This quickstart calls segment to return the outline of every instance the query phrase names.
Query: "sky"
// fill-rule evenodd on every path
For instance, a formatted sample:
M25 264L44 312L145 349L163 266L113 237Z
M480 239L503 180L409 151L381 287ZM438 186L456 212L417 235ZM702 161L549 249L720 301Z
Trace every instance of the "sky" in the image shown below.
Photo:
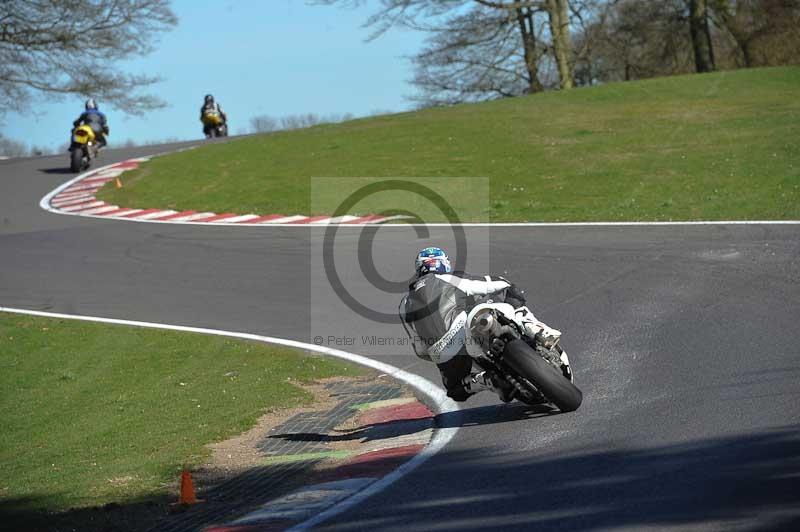
M172 31L162 34L153 54L120 65L124 71L159 75L165 80L145 89L168 102L168 107L141 117L128 116L98 100L101 109L107 114L111 131L109 143L120 145L130 138L138 143L163 139L190 139L202 137L199 108L206 93L212 93L228 115L231 133L245 132L252 116L267 114L274 117L311 112L321 115L351 113L360 117L379 110L399 112L412 107L406 98L414 89L407 81L413 73L406 57L421 49L423 36L416 32L393 30L371 42L365 42L371 31L361 27L371 11L369 7L349 9L333 6L311 5L304 0L175 0L172 5L180 23ZM0 128L5 135L24 143L53 149L67 142L72 122L82 111L85 98L75 96L53 103L42 100L34 104L32 111L21 115L9 113Z

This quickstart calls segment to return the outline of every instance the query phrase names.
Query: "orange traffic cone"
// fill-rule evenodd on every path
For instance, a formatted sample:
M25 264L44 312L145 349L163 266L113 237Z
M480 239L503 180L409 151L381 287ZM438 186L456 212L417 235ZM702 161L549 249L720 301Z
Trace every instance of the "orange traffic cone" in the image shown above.
M199 502L196 496L194 487L190 472L187 470L183 470L181 477L180 495L179 504L189 505Z
M115 181L115 185L117 189L121 189L123 185L119 177L116 177Z

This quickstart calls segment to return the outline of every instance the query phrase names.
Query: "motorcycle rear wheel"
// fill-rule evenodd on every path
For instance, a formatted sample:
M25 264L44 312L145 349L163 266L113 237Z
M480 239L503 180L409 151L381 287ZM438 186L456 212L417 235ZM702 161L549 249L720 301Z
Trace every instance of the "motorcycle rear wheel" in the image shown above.
M506 345L503 356L506 363L521 376L531 382L543 395L563 412L569 412L577 410L582 402L582 392L556 368L545 360L532 348L522 340L514 340Z
M70 170L75 173L80 172L83 168L83 153L81 149L77 148L73 148L70 152Z

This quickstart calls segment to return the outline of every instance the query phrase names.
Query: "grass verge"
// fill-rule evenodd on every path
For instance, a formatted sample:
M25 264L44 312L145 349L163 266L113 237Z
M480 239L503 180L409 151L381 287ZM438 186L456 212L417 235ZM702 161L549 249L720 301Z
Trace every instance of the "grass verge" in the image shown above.
M481 208L463 211L462 219L476 221L603 221L769 219L800 219L800 67L744 70L639 81L378 117L296 131L256 136L158 158L126 177L124 189L103 188L100 198L121 206L174 208L180 210L269 214L331 214L361 177L399 177L439 181L445 197L459 209L477 201ZM458 176L490 178L490 194L463 193L463 188L444 178ZM366 198L352 213L361 214L386 209L386 197ZM403 211L406 200L387 201ZM437 211L425 221L444 221Z
M338 375L361 374L361 369L334 359L302 355L288 349L212 336L24 316L0 313L0 480L0 508L7 512L59 511L163 496L184 465L200 464L208 455L205 445L248 430L266 410L308 404L313 398L294 383Z

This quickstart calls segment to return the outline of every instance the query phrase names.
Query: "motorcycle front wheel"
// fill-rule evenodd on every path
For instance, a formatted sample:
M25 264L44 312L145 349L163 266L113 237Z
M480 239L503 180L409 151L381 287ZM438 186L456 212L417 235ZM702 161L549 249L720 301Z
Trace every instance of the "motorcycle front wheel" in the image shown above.
M564 377L563 373L542 358L535 350L522 340L514 340L507 344L502 357L508 365L523 378L529 381L550 401L554 404L563 412L569 412L577 410L582 402L582 392L574 384Z
M83 168L83 153L82 149L78 148L74 148L70 150L70 170L75 173L80 172Z

